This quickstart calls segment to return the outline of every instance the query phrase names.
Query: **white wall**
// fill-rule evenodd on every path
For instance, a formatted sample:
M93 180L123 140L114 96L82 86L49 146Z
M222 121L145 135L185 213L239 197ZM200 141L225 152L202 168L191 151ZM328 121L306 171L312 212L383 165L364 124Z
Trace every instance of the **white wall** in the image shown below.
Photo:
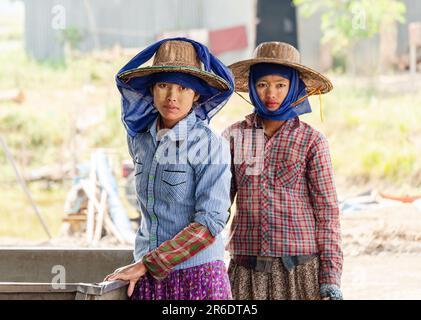
M203 2L203 27L210 29L218 29L232 27L240 25L246 25L248 40L248 47L247 49L224 53L218 57L226 64L230 64L240 60L250 58L255 46L255 32L256 0L209 0Z

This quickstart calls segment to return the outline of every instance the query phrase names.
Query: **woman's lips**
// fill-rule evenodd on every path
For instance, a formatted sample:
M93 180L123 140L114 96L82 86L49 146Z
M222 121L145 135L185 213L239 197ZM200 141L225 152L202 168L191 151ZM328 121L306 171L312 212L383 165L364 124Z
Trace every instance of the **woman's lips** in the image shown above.
M164 105L164 108L169 111L175 111L179 110L179 108L173 105Z
M265 101L265 105L268 107L277 107L279 104L277 102L271 101L267 101L266 103Z

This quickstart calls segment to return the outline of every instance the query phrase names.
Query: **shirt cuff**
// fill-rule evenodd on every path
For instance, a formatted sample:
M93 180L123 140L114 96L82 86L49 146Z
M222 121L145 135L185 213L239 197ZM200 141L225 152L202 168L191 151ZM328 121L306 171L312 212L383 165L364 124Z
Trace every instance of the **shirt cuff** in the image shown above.
M340 279L340 275L334 272L330 271L324 271L322 267L320 270L319 279L319 283L322 284L334 284L340 287L340 283L341 283Z
M216 213L206 212L201 212L196 214L194 221L199 224L205 226L210 232L213 237L215 237L223 230L225 226L225 222L215 217ZM225 217L226 218L228 218L228 211Z

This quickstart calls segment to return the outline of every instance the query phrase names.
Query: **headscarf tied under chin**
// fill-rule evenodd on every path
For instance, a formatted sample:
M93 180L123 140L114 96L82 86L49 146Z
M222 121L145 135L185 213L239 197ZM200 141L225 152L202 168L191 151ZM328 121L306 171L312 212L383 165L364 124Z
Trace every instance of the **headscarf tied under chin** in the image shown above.
M153 97L150 90L151 85L157 82L169 82L178 84L192 89L200 95L199 99L195 104L194 110L197 116L202 120L209 122L212 117L225 105L234 90L234 81L231 71L220 61L210 53L207 47L195 41L185 38L173 38L159 41L146 48L129 61L116 75L116 83L122 97L122 121L129 135L133 137L139 132L145 131L156 118L158 113L153 104ZM225 91L221 91L211 86L204 81L198 78L182 72L163 72L142 77L132 78L126 83L119 78L119 75L128 70L136 68L151 59L162 43L171 40L177 40L189 42L193 45L205 71L212 72L225 80L228 84L229 89Z
M273 120L287 120L303 114L312 112L310 104L307 98L303 99L307 94L305 84L300 78L297 70L293 68L277 64L265 63L261 63L251 66L249 76L249 96L255 108L254 111L263 118ZM290 80L290 85L289 90L287 95L277 110L273 111L268 110L257 94L256 88L256 84L259 79L268 75L277 75ZM294 105L296 101L301 99L303 100Z

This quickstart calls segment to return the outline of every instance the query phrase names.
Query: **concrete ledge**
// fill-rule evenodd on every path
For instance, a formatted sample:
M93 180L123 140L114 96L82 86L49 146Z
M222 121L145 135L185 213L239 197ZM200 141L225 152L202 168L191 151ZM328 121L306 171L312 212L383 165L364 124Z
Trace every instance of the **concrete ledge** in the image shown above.
M53 268L57 266L65 271L65 278L63 282L68 283L97 283L103 280L105 276L122 266L127 265L133 262L133 249L96 249L84 248L80 249L64 248L0 248L0 282L16 282L49 283L54 282L53 279L57 274Z
M8 282L0 283L0 300L4 299L9 300L21 299L42 300L54 300L58 299L71 300L124 300L128 299L126 292L128 283L128 281L109 281L96 284L78 283L71 283L63 284L63 288L54 288L52 283L30 283Z
M9 300L22 299L49 300L63 299L68 300L80 299L87 300L113 300L128 299L126 292L128 281L113 281L101 282L105 276L111 273L116 269L133 262L133 249L99 248L29 248L25 247L19 248L0 248L0 300L5 299ZM58 285L61 281L62 288L54 288L53 283Z

